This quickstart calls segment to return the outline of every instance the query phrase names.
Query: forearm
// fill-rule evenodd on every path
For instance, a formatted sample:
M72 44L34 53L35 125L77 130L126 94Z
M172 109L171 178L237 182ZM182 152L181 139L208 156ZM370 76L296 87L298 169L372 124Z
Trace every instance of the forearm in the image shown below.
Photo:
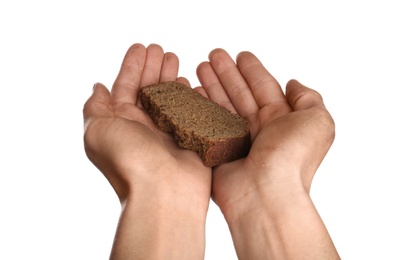
M135 259L204 259L205 237L205 223L206 213L205 209L194 208L194 204L187 205L183 202L179 203L175 200L179 198L167 198L166 195L160 196L147 192L143 195L134 194L124 203L118 226L110 259L114 260Z
M291 259L295 260L300 259L340 259L329 235L308 194L302 186L294 191L285 189L278 190L279 187L272 190L267 187L266 191L249 194L249 200L252 206L249 210L245 210L243 214L239 214L227 219L239 259Z

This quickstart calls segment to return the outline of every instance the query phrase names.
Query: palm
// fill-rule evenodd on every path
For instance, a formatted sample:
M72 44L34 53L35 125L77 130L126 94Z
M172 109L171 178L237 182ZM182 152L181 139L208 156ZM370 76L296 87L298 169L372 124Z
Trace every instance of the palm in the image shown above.
M260 128L260 132L255 137L248 157L230 164L226 164L216 168L213 177L213 197L217 203L223 206L238 200L252 190L252 187L256 187L257 182L264 179L269 180L273 183L277 181L282 181L286 178L294 178L292 171L273 176L267 176L263 170L266 166L275 165L282 165L282 168L286 168L288 163L293 163L293 167L297 167L304 170L299 177L307 191L309 191L312 179L317 168L320 164L332 142L331 119L327 113L323 113L322 117L317 115L315 109L306 109L308 110L291 112L283 115L266 124ZM317 132L331 138L317 138L313 136ZM309 161L304 158L311 158Z
M150 161L151 163L146 165L154 172L160 175L163 171L158 171L154 169L159 169L170 162L173 162L175 168L182 168L189 172L209 172L210 170L205 167L197 154L188 150L180 148L175 141L171 134L165 132L157 128L148 114L142 109L136 106L125 106L127 111L120 111L119 115L121 118L125 118L129 128L128 135L130 136L120 136L120 138L132 140L123 148L126 150L134 150L129 152L129 154L135 151L137 161ZM115 120L118 124L123 121ZM164 176L158 176L158 178L162 178ZM141 149L136 149L137 147Z
M140 106L138 101L137 105L127 103L117 104L113 108L114 114L127 120L130 131L127 132L132 136L119 137L122 138L131 140L131 143L125 145L125 149L130 149L135 151L136 155L136 160L141 161L150 161L151 163L147 165L153 168L161 168L170 161L174 163L174 168L182 168L189 172L205 172L204 176L208 176L209 169L203 165L201 160L197 154L191 151L184 149L177 145L176 141L171 134L158 129L154 124L151 118L145 110ZM171 76L164 80L175 80L177 79ZM162 80L158 80L157 82L152 82L153 84L158 83ZM186 85L189 82L182 80ZM114 121L120 123L119 119ZM164 171L154 171L160 173ZM136 149L137 147L141 149Z
M268 159L266 155L267 153L273 155L275 146L280 153L283 149L281 147L283 143L290 145L285 139L290 139L286 136L279 138L279 134L278 130L282 127L294 127L292 126L287 126L290 121L284 115L283 118L279 118L275 121L268 123L265 117L260 117L260 114L266 114L260 111L251 117L256 118L255 124L251 124L252 140L252 145L248 156L240 160L227 164L222 165L214 169L213 180L213 197L214 201L225 209L227 205L240 199L253 189L251 188L256 186L254 182L258 180L261 176L252 176L257 172L256 169L258 169L264 165Z

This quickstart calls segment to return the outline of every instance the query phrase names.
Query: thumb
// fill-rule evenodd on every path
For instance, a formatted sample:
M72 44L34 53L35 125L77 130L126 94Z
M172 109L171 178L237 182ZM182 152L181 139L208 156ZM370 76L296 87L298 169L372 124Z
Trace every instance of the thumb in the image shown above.
M93 88L93 92L91 96L89 98L84 105L83 112L84 122L86 123L90 118L94 117L98 117L102 116L103 117L112 116L112 110L110 94L109 90L102 84L100 83L96 83Z
M301 110L305 110L314 107L324 107L322 96L318 92L303 85L298 81L293 79L288 82L286 86L286 97L289 103L295 112L296 111Z

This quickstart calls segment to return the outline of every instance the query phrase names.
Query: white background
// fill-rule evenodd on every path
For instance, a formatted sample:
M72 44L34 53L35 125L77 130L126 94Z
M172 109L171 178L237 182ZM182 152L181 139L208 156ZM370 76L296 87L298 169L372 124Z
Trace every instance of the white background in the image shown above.
M68 259L108 259L120 209L116 195L104 177L87 159L83 149L82 107L96 81L111 87L124 55L130 45L137 42L145 44L158 43L167 51L175 52L180 58L180 74L190 79L193 86L199 85L194 71L198 63L205 60L212 49L222 47L235 57L238 52L248 50L256 54L283 87L289 79L295 78L320 92L336 123L336 140L314 178L312 197L343 259L396 259L395 167L396 143L395 132L396 10L391 1L214 1L87 1L13 1L1 0L0 6L0 259ZM229 231L219 209L212 202L208 211L206 259L236 259Z

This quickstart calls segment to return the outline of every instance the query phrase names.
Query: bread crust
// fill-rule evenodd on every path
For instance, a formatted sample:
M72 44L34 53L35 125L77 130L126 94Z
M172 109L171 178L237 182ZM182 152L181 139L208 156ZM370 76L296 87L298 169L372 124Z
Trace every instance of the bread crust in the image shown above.
M172 133L179 146L186 149L192 150L198 153L205 166L212 167L247 156L250 149L251 141L249 127L246 121L241 117L232 113L219 105L205 98L188 87L178 82L170 81L147 86L140 89L139 96L142 104L144 108L153 120L155 124L159 129ZM189 119L194 117L209 118L214 110L220 113L225 117L230 117L233 121L231 127L235 127L235 134L233 131L231 137L226 135L209 136L198 133L199 126L189 126L182 120L178 117L179 115ZM178 114L172 114L172 110L177 104L179 107ZM210 125L216 132L216 122ZM168 89L173 89L173 94L166 93ZM199 111L196 106L196 102L200 103ZM195 123L199 123L204 119L197 119Z

